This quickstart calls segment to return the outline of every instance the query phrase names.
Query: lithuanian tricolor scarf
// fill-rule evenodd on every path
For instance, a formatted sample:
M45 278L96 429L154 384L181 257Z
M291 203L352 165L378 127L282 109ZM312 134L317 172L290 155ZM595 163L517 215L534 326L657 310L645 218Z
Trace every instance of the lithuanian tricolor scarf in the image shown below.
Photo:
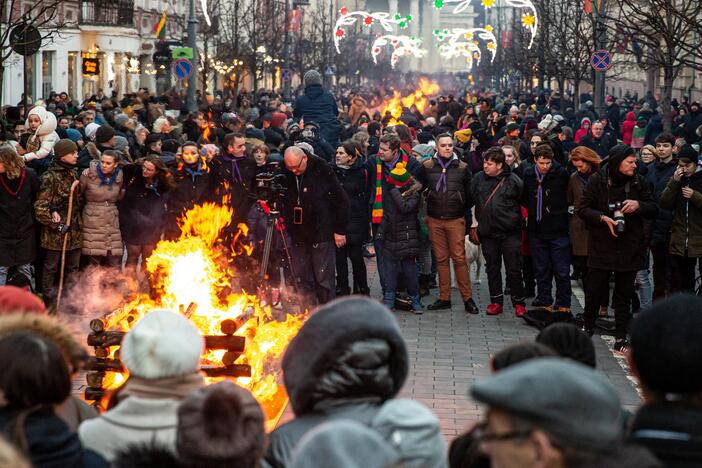
M378 224L382 221L383 211L382 198L383 194L382 185L383 161L376 155L376 178L375 195L372 207L372 224ZM401 160L407 168L408 156L404 150L400 150L400 157L397 161Z

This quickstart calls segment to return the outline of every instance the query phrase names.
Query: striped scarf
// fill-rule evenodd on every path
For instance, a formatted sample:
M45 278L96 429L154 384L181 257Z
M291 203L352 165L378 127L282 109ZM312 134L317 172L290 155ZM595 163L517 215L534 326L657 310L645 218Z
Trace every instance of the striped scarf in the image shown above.
M372 207L372 224L380 224L383 214L383 208L382 201L383 193L382 184L383 162L377 155L376 158L376 176L375 195ZM407 168L408 157L407 154L404 150L401 150L400 158L396 161L392 165L389 169L392 170L397 162L401 159Z

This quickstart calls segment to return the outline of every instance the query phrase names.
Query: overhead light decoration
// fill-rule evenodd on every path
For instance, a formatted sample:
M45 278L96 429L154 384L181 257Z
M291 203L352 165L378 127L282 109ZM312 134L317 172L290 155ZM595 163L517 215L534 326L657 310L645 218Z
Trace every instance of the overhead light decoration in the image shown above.
M207 25L210 26L212 25L211 22L210 18L207 11L207 0L200 0L201 2L201 6Z
M401 29L406 29L413 18L409 15L403 16L399 14L392 15L387 12L369 12L360 10L356 11L349 11L347 7L342 7L339 11L340 16L337 20L334 29L334 43L337 53L340 53L340 41L347 36L345 27L350 26L361 20L364 26L369 27L379 24L387 33L393 32L395 24Z
M468 69L472 69L474 63L479 64L482 58L482 52L478 38L486 43L485 47L491 53L491 62L494 61L497 51L497 41L492 26L488 25L483 28L474 28L466 29L462 28L444 29L435 29L433 33L437 43L437 47L441 56L448 60L462 56L466 58Z
M391 57L391 67L394 69L400 58L404 56L411 56L419 58L423 57L428 52L421 47L422 40L414 36L400 35L382 35L378 34L372 45L371 53L374 63L378 64L377 59L382 52L384 47L390 45L393 49Z

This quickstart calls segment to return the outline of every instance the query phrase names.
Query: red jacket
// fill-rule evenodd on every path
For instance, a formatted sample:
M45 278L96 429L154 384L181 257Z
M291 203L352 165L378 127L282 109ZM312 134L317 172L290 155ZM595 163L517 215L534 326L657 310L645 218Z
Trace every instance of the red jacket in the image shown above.
M622 139L623 143L627 145L631 145L633 130L636 125L635 116L633 111L627 113L626 116L625 121L622 123L621 128Z

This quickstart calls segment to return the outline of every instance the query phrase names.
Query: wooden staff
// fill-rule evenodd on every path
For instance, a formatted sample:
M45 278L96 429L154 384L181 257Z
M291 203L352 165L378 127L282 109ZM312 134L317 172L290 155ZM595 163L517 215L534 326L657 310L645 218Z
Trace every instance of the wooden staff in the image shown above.
M65 259L68 236L70 228L73 205L73 195L75 188L80 184L79 180L75 180L71 186L69 194L69 202L67 218L65 225L67 229L64 234L60 267L60 277L59 286L56 304L56 310L58 314L61 299L64 279Z

